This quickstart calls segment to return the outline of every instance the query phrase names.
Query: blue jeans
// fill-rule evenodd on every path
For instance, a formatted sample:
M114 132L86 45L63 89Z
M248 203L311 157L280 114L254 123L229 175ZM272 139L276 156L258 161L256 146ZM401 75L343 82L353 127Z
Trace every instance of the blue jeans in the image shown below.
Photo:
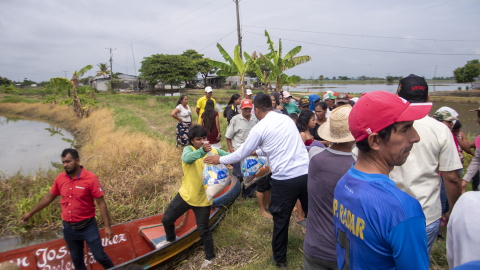
M427 240L427 246L428 254L430 254L434 242L439 232L440 225L441 221L441 218L437 220L426 226Z
M449 210L449 205L448 200L445 189L444 183L442 178L440 194L441 203L442 211L442 215L448 212Z
M64 240L66 241L75 270L87 270L86 266L84 262L84 242L86 242L88 247L93 255L94 259L102 265L106 269L114 267L114 265L107 254L104 251L98 228L96 221L90 225L80 230L75 231L70 228L64 220L63 222L63 230Z

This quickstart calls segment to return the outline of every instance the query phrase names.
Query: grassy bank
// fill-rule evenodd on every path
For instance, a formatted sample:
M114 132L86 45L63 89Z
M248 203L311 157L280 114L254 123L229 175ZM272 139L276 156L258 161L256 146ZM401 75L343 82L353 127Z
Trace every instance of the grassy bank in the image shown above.
M35 95L10 95L0 94L0 113L5 113L45 119L58 124L70 131L79 143L82 162L85 168L97 174L103 187L113 222L115 224L162 212L178 189L182 175L180 160L181 150L174 147L176 121L169 115L177 103L178 97L131 94L97 94L96 98L100 105L89 118L80 120L74 118L70 107L38 104L45 99L40 92ZM213 265L218 269L275 269L268 260L271 250L271 238L274 223L259 216L256 200L239 199L232 205L224 219L213 232L214 241L217 257ZM32 207L49 189L58 171L42 171L35 175L25 176L18 175L0 181L0 223L4 232L21 231L18 221L20 215ZM289 242L287 256L290 269L303 269L303 234L300 226L295 223L296 214L293 213L289 231ZM49 228L60 228L59 200L38 214L30 226ZM447 269L445 242L436 242L431 257L431 269ZM200 246L192 256L182 263L176 269L198 269L204 257L203 250ZM215 90L214 97L219 103L225 104L232 94L239 93L239 90ZM196 100L204 94L202 90L192 90L188 92L192 113L195 109ZM226 130L226 119L219 116L222 133ZM222 147L226 149L225 139L222 137ZM198 118L193 112L193 119L195 122ZM304 95L300 93L293 94L299 97Z

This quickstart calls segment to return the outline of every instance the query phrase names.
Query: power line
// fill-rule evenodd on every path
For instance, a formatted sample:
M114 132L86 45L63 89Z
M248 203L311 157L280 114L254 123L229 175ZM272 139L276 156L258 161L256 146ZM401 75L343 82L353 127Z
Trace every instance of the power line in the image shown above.
M323 34L334 35L348 36L372 38L396 39L415 40L431 41L435 41L462 42L476 42L480 41L480 40L465 40L443 39L437 39L415 38L402 37L382 36L367 35L355 34L346 34L342 33L326 32L313 31L288 29L276 28L263 27L255 26L242 25L242 26L254 28L270 29L288 31L300 32L311 33Z
M480 55L480 54L450 54L440 53L418 52L410 52L396 51L384 50L372 49L360 48L341 46L322 44L315 43L296 40L290 39L282 38L280 38L284 40L291 41L308 44L313 45L328 47L337 48L348 49L366 51L383 52L388 53L409 54L413 54L434 55L446 55L457 56L464 55L473 56ZM265 34L262 34L246 31L246 33L249 33L262 36ZM279 38L281 37L276 37L272 36L271 37L275 38Z
M236 29L233 30L233 31L223 37L209 45L204 48L200 50L197 51L199 52L215 44L219 41L220 41L224 38L228 36L238 30Z
M227 6L232 4L233 3L229 3L227 4L204 14L191 20L184 23L185 24L178 25L178 26L153 35L144 39L142 39L136 42L132 42L135 43L137 43L159 35L175 29L182 26L187 24L193 21L195 21L199 19L200 18L204 17L204 16L214 12Z
M186 16L192 13L209 4L217 0L213 0L209 2L187 13L165 24L161 26L149 31L142 34L129 40L124 42L117 45L115 46L118 46L138 38L152 32L157 30L169 24Z

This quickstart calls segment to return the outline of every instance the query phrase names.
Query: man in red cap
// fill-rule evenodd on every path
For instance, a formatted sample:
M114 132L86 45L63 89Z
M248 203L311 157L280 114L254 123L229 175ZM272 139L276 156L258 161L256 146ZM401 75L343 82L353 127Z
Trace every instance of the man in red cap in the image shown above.
M421 139L413 127L414 120L420 119L427 115L431 108L431 103L411 103L393 94L382 91L375 91L367 94L360 99L353 108L349 116L349 128L354 138L359 151L357 160L337 184L334 192L333 211L337 249L337 261L339 269L429 269L429 256L427 250L427 243L425 217L420 204L415 198L395 187L395 183L387 176L395 166L400 166L405 162L414 144Z
M251 99L243 99L241 103L241 109L242 113L235 116L231 119L230 123L227 128L226 135L225 134L229 152L232 153L238 149L245 141L251 130L258 122L257 118L253 115L251 113L253 105ZM237 177L241 181L243 181L243 176L241 170L241 166L240 161L236 163L232 164L233 168L233 175ZM242 197L248 197L246 196L252 197L255 192L256 183L247 188L243 188Z

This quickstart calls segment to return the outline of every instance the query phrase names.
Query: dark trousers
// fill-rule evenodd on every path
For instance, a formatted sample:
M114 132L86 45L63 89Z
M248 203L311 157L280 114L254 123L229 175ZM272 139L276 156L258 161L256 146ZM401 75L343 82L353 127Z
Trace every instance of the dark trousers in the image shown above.
M114 265L107 254L104 251L97 224L96 222L80 230L73 230L69 227L65 221L63 221L63 235L70 253L71 258L74 264L75 270L87 270L86 266L84 262L84 241L86 242L88 247L93 255L94 259L102 265L106 269L114 267Z
M336 261L335 262L331 262L323 260L310 256L304 252L303 254L304 258L304 270L337 270L339 269Z
M241 182L243 182L243 175L241 171L241 165L239 161L238 163L236 163L232 164L233 170L232 174ZM256 188L257 184L255 183L247 188L246 189L243 185L242 188L242 196L245 197L249 196L252 197L255 193Z
M273 217L274 225L272 240L272 247L274 258L277 263L286 263L286 256L288 241L288 230L290 218L297 199L299 199L306 217L308 212L308 193L307 186L308 174L307 174L288 180L277 180L273 179L272 184L271 199L271 203L268 210L269 210Z
M211 206L198 207L192 206L185 202L178 193L172 201L171 201L164 214L162 220L166 235L166 240L170 242L176 240L175 227L174 222L188 210L192 209L194 213L198 231L201 239L203 242L204 250L207 261L215 258L213 242L212 236L209 227L209 219Z

